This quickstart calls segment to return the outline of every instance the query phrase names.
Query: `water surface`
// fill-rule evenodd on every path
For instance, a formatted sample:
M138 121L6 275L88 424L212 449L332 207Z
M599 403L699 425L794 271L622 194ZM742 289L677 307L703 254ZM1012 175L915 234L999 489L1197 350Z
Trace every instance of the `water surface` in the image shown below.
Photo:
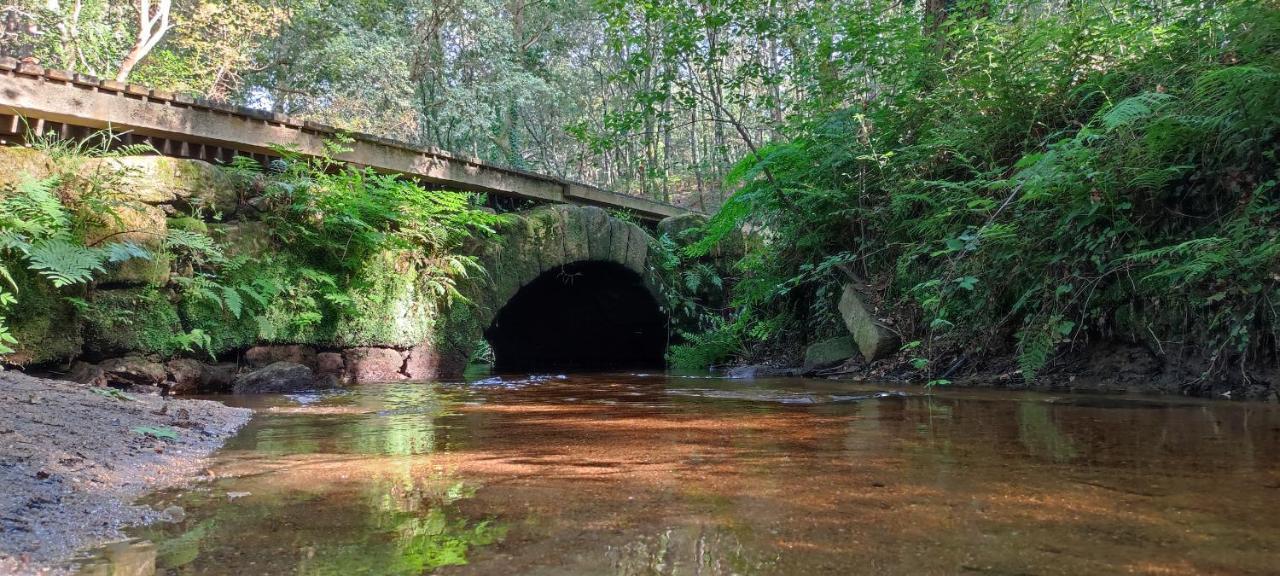
M259 410L253 421L213 459L210 481L148 499L155 507L182 506L183 519L134 531L135 541L108 547L83 564L85 573L104 573L112 562L162 574L724 574L1280 574L1280 410L1274 405L956 390L894 389L799 379L741 381L656 375L493 377L465 384L405 383L371 385L324 395L220 398Z

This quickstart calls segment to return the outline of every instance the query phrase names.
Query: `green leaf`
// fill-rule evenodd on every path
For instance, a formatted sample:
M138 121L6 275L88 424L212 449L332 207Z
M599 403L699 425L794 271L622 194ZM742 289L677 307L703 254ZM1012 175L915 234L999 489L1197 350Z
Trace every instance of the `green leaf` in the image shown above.
M167 441L174 441L178 440L179 436L176 430L166 427L141 426L133 428L132 431L139 434L156 439Z
M38 271L57 287L86 283L91 280L95 272L106 272L102 265L103 253L62 239L51 239L34 244L28 257L31 269Z

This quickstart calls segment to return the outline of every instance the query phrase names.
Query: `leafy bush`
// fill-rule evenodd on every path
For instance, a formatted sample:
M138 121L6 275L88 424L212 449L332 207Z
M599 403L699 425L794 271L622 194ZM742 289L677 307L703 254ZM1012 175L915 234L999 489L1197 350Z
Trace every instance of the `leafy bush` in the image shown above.
M1085 5L1033 15L1014 8L996 15L948 18L936 37L913 23L893 23L850 38L844 56L874 82L874 93L850 93L848 106L797 119L789 138L742 160L729 176L741 188L712 220L708 237L691 250L703 254L718 237L746 225L767 231L770 242L742 263L748 275L734 293L749 318L741 330L783 319L768 330L771 338L797 339L838 326L812 310L831 310L838 284L854 279L879 287L905 334L920 336L924 357L962 346L979 353L1017 349L1024 376L1032 380L1064 344L1095 337L1124 337L1156 348L1186 339L1195 343L1217 371L1255 359L1275 359L1280 322L1273 304L1280 299L1280 192L1276 187L1280 94L1280 12L1264 3L1228 2L1207 7L1188 1L1154 11L1134 4L1117 8ZM908 47L899 53L868 54L886 43Z

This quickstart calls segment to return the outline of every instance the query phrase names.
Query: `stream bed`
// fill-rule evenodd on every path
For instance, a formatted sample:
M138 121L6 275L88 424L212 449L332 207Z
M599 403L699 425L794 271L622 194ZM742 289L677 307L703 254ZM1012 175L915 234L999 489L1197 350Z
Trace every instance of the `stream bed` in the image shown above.
M212 459L207 482L150 496L143 502L170 511L173 521L130 530L133 539L89 552L74 564L83 574L548 574L670 575L787 574L1280 574L1280 406L1237 402L883 387L805 379L738 380L639 374L492 376L467 383L388 383L322 394L216 398L257 410L253 420Z

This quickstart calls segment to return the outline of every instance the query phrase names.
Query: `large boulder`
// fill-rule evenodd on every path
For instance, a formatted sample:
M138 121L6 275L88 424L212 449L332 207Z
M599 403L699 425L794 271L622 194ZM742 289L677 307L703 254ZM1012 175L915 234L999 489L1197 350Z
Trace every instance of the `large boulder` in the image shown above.
M230 214L236 210L238 202L237 186L233 178L217 167L204 161L160 156L128 156L90 160L81 171L91 174L95 171L107 177L116 179L121 190L128 198L149 204L170 204L184 211L218 215Z
M129 259L112 267L102 283L120 285L147 285L162 286L168 283L170 276L170 262L163 250L163 243L168 231L166 213L156 206L136 201L127 201L113 208L111 213L102 215L99 222L86 233L86 244L91 246L115 242L131 242L150 251L150 257Z
M415 255L408 251L386 251L369 258L359 269L352 279L352 288L345 293L351 300L346 313L338 314L333 324L332 337L324 340L334 345L344 347L380 347L407 348L428 339L439 305L443 299L434 294L424 282L427 272L418 266Z
M896 334L886 328L874 313L874 310L866 305L866 300L859 290L851 284L847 284L844 288L838 307L843 320L859 350L867 362L875 361L894 353L899 348L899 340Z
M203 375L203 364L197 360L186 358L177 358L166 362L165 367L169 381L169 393L175 395L183 395L194 394L198 392Z
M169 301L165 293L154 288L129 288L124 289L99 290L93 296L92 305L82 316L84 344L84 352L93 357L102 357L139 352L170 356L179 349L178 335L185 334L175 305Z
M311 369L303 365L289 362L276 362L265 367L236 377L232 383L232 391L237 394L276 393L287 393L313 389L317 387L317 382Z
M203 366L199 386L200 392L209 392L224 393L231 390L239 367L234 363L218 363Z
M0 148L0 198L6 196L9 189L27 179L40 180L58 173L57 168L49 156L39 151L29 148L5 146Z
M423 343L405 352L405 361L403 369L404 376L411 380L425 380L437 377L441 362L441 354L430 344Z
M11 334L18 342L9 344L16 351L0 358L6 364L26 366L67 362L81 355L84 342L80 331L80 316L75 306L67 299L69 295L83 295L81 291L74 288L56 289L24 267L10 267L10 271L19 288L14 292L17 302L6 310L4 316Z
M128 356L120 358L114 358L101 362L98 366L101 370L108 386L128 389L136 386L147 387L160 386L166 380L166 371L163 365L141 356Z
M260 221L240 221L232 223L210 224L205 225L209 234L219 245L228 257L244 256L255 258L271 252L273 248L273 244L270 227L265 223Z
M812 344L806 348L802 369L805 373L841 364L859 352L852 336L840 336Z
M706 226L708 220L706 216L698 213L687 213L665 218L658 222L657 229L659 235L666 235L680 245L685 245L690 243L695 239L693 231L700 229Z
M392 348L372 347L359 347L345 350L343 356L346 372L350 379L355 382L376 382L403 380L407 377L402 371L405 364L405 358L401 352Z

